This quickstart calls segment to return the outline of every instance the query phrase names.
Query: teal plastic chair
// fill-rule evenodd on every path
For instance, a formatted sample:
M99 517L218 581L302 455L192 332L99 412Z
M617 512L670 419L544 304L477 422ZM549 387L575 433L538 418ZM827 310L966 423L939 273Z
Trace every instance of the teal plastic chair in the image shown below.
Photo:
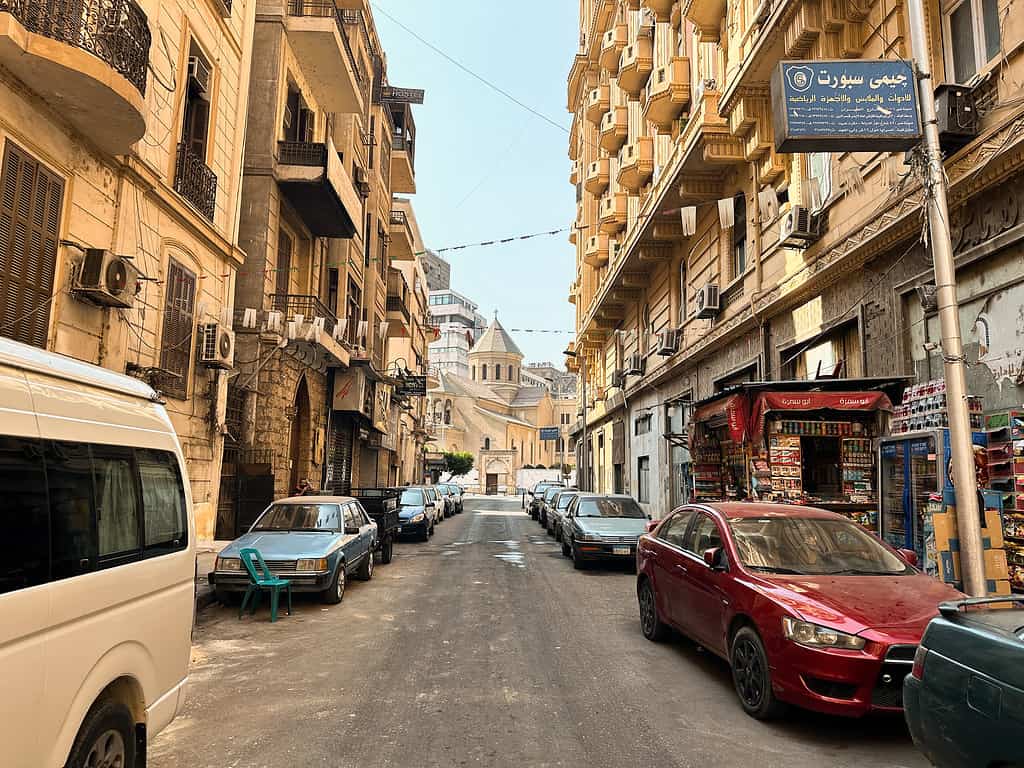
M292 616L292 593L290 580L277 577L273 575L259 551L254 548L242 548L239 554L240 558L246 569L250 578L250 583L247 589L239 611L239 619L248 606L250 610L250 614L254 614L263 592L269 592L271 603L271 623L276 622L278 614L279 597L282 590L286 590L287 598L288 615Z

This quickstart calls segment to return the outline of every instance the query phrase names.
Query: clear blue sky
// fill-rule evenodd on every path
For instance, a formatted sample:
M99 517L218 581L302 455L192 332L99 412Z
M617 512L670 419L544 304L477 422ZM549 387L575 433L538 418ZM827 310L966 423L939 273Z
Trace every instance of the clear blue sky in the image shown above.
M474 72L568 129L571 121L566 109L566 76L578 43L578 4L567 0L529 0L515 4L462 0L372 0L377 28L388 57L389 80L392 85L426 89L426 103L415 108L417 131L415 212L427 247L441 248L572 226L575 215L575 196L569 182L568 133L544 122L457 68L386 17L385 11ZM488 320L496 309L505 328L573 330L574 310L566 300L575 269L574 249L564 233L496 247L476 248L442 254L452 265L452 287L476 301ZM515 333L515 338L529 361L547 360L561 366L569 334Z

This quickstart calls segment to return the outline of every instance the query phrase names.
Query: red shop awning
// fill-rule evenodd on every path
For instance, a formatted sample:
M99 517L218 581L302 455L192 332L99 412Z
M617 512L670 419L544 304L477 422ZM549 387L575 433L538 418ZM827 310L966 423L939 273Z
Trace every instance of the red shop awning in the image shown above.
M694 423L712 422L718 420L724 420L728 425L730 437L735 443L743 442L747 433L749 402L744 394L734 394L727 397L699 406L694 412L692 419Z
M767 413L771 411L803 411L828 410L866 412L881 410L892 411L892 404L885 392L867 391L865 392L763 392L758 397L753 407L754 438L762 436Z

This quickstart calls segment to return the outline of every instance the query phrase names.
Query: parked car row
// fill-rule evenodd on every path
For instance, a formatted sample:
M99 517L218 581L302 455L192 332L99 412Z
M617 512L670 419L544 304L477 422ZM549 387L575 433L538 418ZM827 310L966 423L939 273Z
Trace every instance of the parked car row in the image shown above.
M241 556L242 549L255 549L260 553L273 576L290 581L292 591L319 593L324 603L336 604L342 601L349 577L372 579L375 562L391 563L395 538L415 538L425 542L432 535L437 523L462 511L462 488L451 483L427 486L352 489L350 496L300 495L275 501L259 517L248 531L219 553L208 579L221 603L228 603L249 588L251 577Z

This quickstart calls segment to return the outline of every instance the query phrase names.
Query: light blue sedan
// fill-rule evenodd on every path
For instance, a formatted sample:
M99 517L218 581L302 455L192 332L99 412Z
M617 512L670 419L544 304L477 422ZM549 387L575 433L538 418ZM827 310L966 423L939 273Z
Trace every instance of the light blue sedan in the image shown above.
M582 494L576 496L570 503L562 523L562 553L572 558L575 569L583 568L587 562L601 559L622 561L635 565L637 543L640 536L645 533L649 517L632 497L625 495Z
M258 518L249 531L219 553L214 570L207 577L222 602L227 602L232 593L244 592L250 581L239 556L240 550L249 547L259 550L273 575L291 580L293 592L319 592L324 602L334 604L342 602L349 574L369 581L373 572L373 552L377 543L377 527L357 500L347 497L323 496L298 496L276 501Z

